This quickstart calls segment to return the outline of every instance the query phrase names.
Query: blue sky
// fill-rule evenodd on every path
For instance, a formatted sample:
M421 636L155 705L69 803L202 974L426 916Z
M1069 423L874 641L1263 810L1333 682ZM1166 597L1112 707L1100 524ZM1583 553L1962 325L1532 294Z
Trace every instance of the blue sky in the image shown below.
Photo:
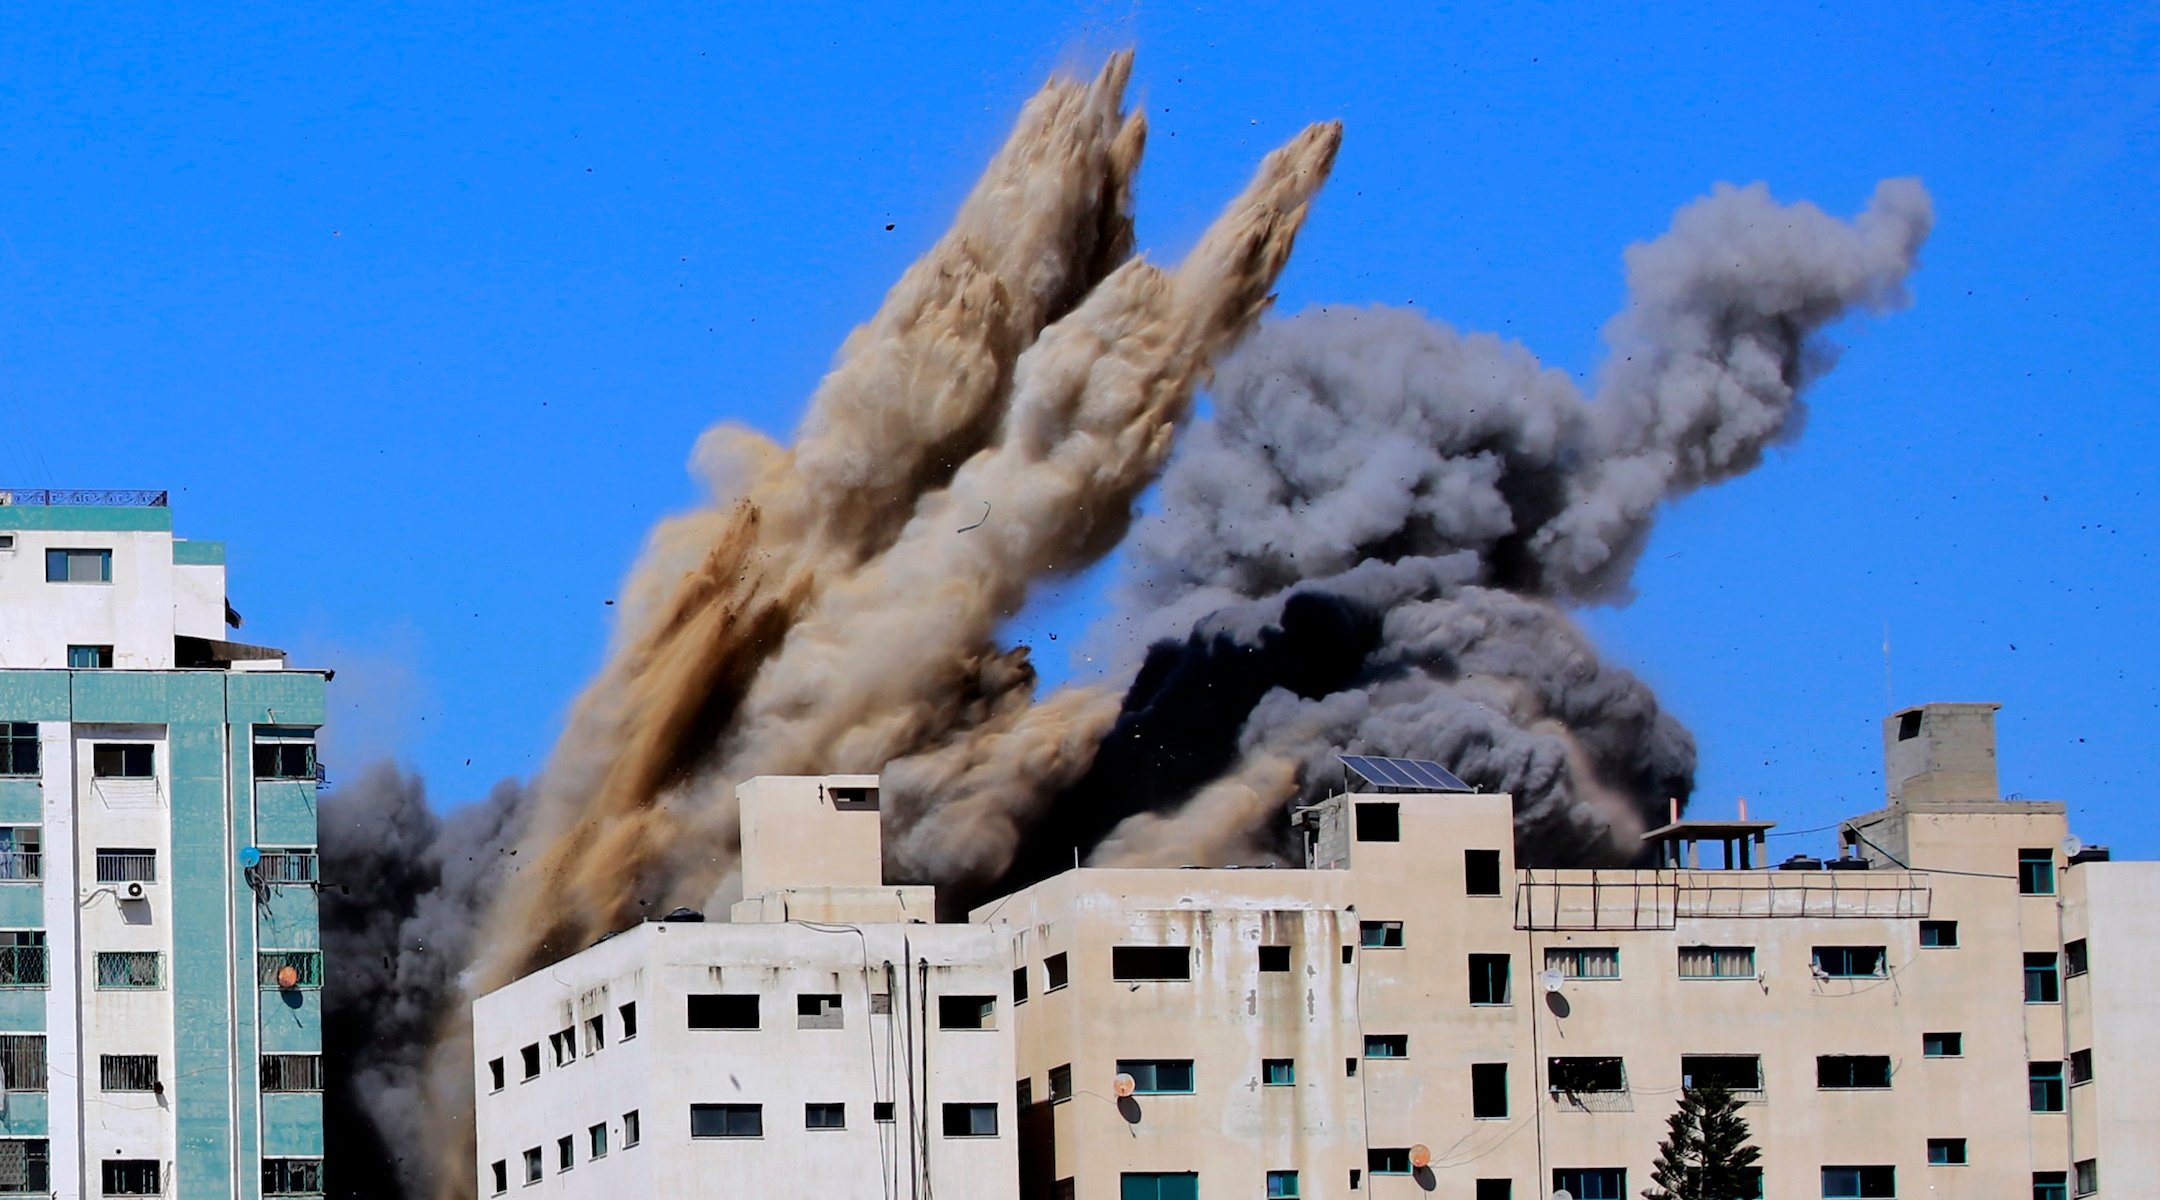
M1344 152L1279 290L1284 312L1321 302L1405 302L1464 328L1497 330L1583 377L1622 293L1620 253L1718 180L1756 181L1849 215L1882 175L1919 174L1939 205L1911 311L1839 330L1844 362L1815 392L1806 436L1751 476L1671 507L1638 576L1638 600L1584 618L1698 735L1705 812L1738 796L1797 831L1873 805L1881 793L1876 725L1889 700L2000 700L2005 791L2066 799L2083 837L2151 857L2160 639L2155 623L2160 255L2160 10L2151 5L1469 6L1205 4L936 6L401 6L15 6L0 31L0 476L19 485L170 488L181 534L226 539L243 634L339 669L333 771L391 753L422 769L443 804L534 769L605 644L614 591L653 519L696 498L684 462L700 429L730 418L785 436L838 341L937 232L1022 101L1048 72L1130 43L1153 132L1140 188L1140 243L1160 258L1178 255L1266 148L1312 118L1346 121ZM1098 607L1100 574L1051 591L1015 625L1054 676Z

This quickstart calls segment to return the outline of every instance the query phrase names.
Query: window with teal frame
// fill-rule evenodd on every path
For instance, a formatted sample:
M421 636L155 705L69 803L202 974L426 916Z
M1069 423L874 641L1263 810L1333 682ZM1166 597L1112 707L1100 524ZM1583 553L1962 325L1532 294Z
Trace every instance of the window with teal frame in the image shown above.
M1167 1173L1159 1172L1127 1172L1121 1174L1119 1200L1199 1200L1198 1177L1196 1172Z

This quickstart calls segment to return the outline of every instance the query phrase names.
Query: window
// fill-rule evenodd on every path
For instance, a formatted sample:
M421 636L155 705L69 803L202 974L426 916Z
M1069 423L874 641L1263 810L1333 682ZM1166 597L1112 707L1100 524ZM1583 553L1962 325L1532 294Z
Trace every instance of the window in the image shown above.
M1359 1060L1355 1057L1345 1057L1346 1077L1355 1077L1357 1074L1357 1065Z
M574 1062L577 1056L575 1028L548 1035L552 1054L553 1066L562 1067Z
M2020 893L2024 895L2051 895L2055 893L2054 872L2054 850L2043 849L2020 849L2019 854L2018 872Z
M1477 1063L1471 1065L1473 1112L1473 1119L1503 1119L1509 1116L1506 1063Z
M1506 1005L1511 1003L1510 956L1505 954L1471 954L1469 958L1469 1000L1472 1005Z
M2081 1196L2091 1195L2098 1191L2097 1159L2080 1160L2074 1164L2076 1195Z
M156 882L156 850L148 848L101 848L96 851L95 866L97 882Z
M1407 1035L1398 1034L1388 1035L1367 1034L1364 1039L1364 1056L1368 1058L1407 1058Z
M322 1195L321 1160L314 1158L265 1158L262 1163L262 1193L267 1196L317 1196Z
M2064 1088L2062 1063L2058 1061L2029 1062L2029 1087L2030 1111L2037 1113L2058 1113L2064 1111Z
M37 880L42 878L41 829L34 827L0 827L0 880Z
M575 1164L574 1153L574 1142L572 1137L566 1135L557 1140L558 1160L558 1171L564 1171L573 1169Z
M2024 954L2024 990L2026 1003L2055 1003L2059 1001L2059 988L2057 954L2044 952Z
M1826 1166L1821 1168L1822 1196L1831 1200L1849 1200L1853 1198L1887 1198L1896 1196L1894 1166Z
M608 1125L604 1122L588 1127L588 1160L604 1158L608 1152Z
M604 1016L594 1016L585 1021L586 1053L589 1055L603 1048L605 1043L604 1024Z
M96 987L103 989L153 989L160 986L159 953L152 951L126 951L122 952L98 952L95 959Z
M1891 1087L1891 1064L1888 1056L1820 1056L1817 1060L1818 1089L1882 1089Z
M1023 1113L1033 1105L1033 1090L1031 1078L1021 1078L1015 1083L1016 1107L1016 1112Z
M687 996L688 1027L693 1030L753 1030L759 1028L759 997L755 994L697 994Z
M1362 842L1400 842L1400 822L1399 805L1394 803L1357 803L1355 807L1355 840Z
M1501 894L1501 855L1499 850L1464 850L1465 866L1465 889L1468 896L1497 896Z
M983 1030L995 1028L995 997L976 995L948 995L938 997L939 1028L949 1030Z
M542 1177L542 1153L540 1147L533 1147L524 1151L523 1156L525 1179L527 1185L538 1183Z
M1931 1058L1962 1057L1962 1035L1958 1032L1931 1032L1923 1034L1923 1056Z
M1072 1176L1054 1181L1052 1200L1076 1200L1076 1181Z
M1113 979L1121 981L1182 981L1190 978L1190 948L1186 946L1153 947L1149 946L1117 946L1112 949Z
M0 775L15 776L38 776L41 772L41 750L38 724L29 722L0 722Z
M1817 974L1830 978L1875 978L1884 976L1885 960L1885 948L1878 946L1818 946L1813 948L1813 964Z
M0 1034L0 1083L8 1092L42 1092L47 1090L47 1049L46 1036L42 1034Z
M943 1135L949 1138L968 1137L996 1137L998 1132L997 1105L980 1103L945 1103L942 1112Z
M1924 920L1920 922L1919 933L1919 944L1924 948L1954 948L1959 945L1957 921Z
M1626 1195L1626 1173L1624 1168L1563 1168L1553 1170L1554 1190L1565 1190L1577 1200L1622 1200Z
M1270 1200L1282 1200L1299 1197L1298 1174L1295 1170L1266 1172L1266 1197Z
M622 1119L623 1127L623 1137L622 1144L625 1149L632 1148L640 1144L640 1116L638 1111L634 1110L624 1113Z
M1362 1169L1352 1168L1349 1172L1349 1188L1353 1191L1359 1190L1362 1176Z
M323 1090L322 1057L318 1054L300 1054L270 1053L261 1056L259 1076L260 1090L267 1092L318 1092ZM495 1087L499 1090L503 1086L502 1059L495 1059L491 1064Z
M1504 1178L1488 1178L1475 1180L1474 1200L1512 1200L1512 1180Z
M2076 977L2086 974L2089 969L2089 952L2087 940L2082 938L2067 942L2064 946L2064 977Z
M508 1185L507 1164L506 1160L499 1160L490 1165L493 1178L493 1194L501 1194L507 1191Z
M1753 946L1734 947L1693 946L1680 948L1678 952L1678 975L1684 979L1752 979L1756 978L1755 953Z
M1616 979L1620 977L1618 948L1548 948L1545 952L1545 965L1547 970L1560 970L1566 979Z
M2035 1200L2068 1200L2067 1173L2058 1171L2034 1172L2032 1176L2032 1195Z
M797 1028L802 1029L842 1029L844 1025L842 997L837 994L797 994Z
M1120 1175L1119 1200L1199 1200L1198 1173L1143 1173L1127 1172Z
M98 778L149 778L154 776L155 746L144 743L93 744L93 775Z
M810 1103L805 1105L805 1128L813 1130L836 1130L845 1129L845 1106L841 1103Z
M1028 973L1026 967L1016 969L1012 972L1014 1004L1024 1003L1028 998Z
M102 1160L102 1193L107 1196L156 1195L161 1194L160 1179L160 1163L156 1160Z
M45 1139L27 1139L9 1138L0 1140L0 1193L44 1193L50 1190L49 1165L49 1142Z
M113 647L109 645L71 645L67 647L68 668L78 670L111 669L113 665Z
M1350 965L1353 961L1354 947L1350 945L1344 945L1341 950L1341 960L1344 965Z
M1135 1094L1188 1094L1194 1091L1194 1060L1121 1060L1116 1063L1118 1073L1129 1075L1135 1080Z
M1548 1084L1551 1091L1569 1093L1609 1093L1627 1091L1627 1086L1623 1060L1618 1057L1556 1057L1548 1059Z
M2091 1049L2073 1051L2069 1059L2069 1083L2074 1086L2090 1082L2093 1077L2093 1058Z
M1291 947L1286 946L1262 946L1258 948L1258 964L1260 972L1289 972L1291 968Z
M1062 952L1046 957L1044 961L1045 991L1055 991L1068 985L1068 956Z
M47 984L47 949L43 930L26 931L0 931L0 986L30 986L41 987Z
M110 1092L153 1092L159 1090L159 1060L157 1055L100 1055L100 1085L102 1090Z
M1360 945L1367 948L1401 948L1403 944L1402 922L1396 921L1390 922L1372 921L1360 922Z
M535 1043L521 1048L522 1079L529 1080L537 1077L540 1072L539 1046Z
M1763 1087L1759 1055L1684 1055L1681 1060L1682 1083L1684 1088L1718 1087L1733 1092L1760 1091Z
M269 951L258 954L258 982L261 987L294 988L320 988L323 982L323 960L320 952L306 951ZM566 1033L564 1037L570 1041L570 1056L575 1057L574 1037Z
M1927 1160L1930 1166L1960 1166L1968 1164L1967 1141L1963 1138L1932 1138L1927 1140Z
M253 748L254 777L260 780L314 780L316 776L316 745L311 741L290 741L268 742L258 741Z
M1050 1068L1048 1072L1049 1098L1053 1104L1068 1101L1073 1097L1072 1068L1070 1063Z
M1295 1068L1293 1059L1264 1059L1262 1063L1262 1082L1264 1086L1292 1086L1295 1082Z
M1923 715L1921 710L1911 710L1899 715L1897 739L1901 741L1913 739L1920 734Z
M873 1122L890 1123L895 1122L895 1103L890 1101L875 1101L873 1105Z
M79 583L88 582L111 583L111 551L107 549L48 549L46 553L47 582Z
M637 1034L637 1016L636 1003L632 1002L620 1006L618 1010L621 1026L621 1038L625 1041L635 1038Z
M1398 1148L1369 1148L1367 1170L1370 1175L1406 1175L1411 1173L1408 1147Z
M692 1104L691 1109L691 1137L696 1138L762 1138L762 1104Z

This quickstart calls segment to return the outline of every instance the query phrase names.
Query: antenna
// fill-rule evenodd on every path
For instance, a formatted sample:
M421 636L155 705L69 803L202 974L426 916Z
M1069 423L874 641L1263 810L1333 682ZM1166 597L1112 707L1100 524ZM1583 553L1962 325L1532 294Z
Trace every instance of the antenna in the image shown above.
M1884 625L1883 654L1885 677L1886 712L1894 711L1895 707L1892 681L1891 631L1889 622L1886 618Z

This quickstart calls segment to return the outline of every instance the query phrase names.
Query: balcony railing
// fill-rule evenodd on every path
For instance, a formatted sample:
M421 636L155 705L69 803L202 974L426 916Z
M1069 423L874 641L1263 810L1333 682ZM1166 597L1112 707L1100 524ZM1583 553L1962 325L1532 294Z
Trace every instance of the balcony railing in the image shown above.
M1516 928L1539 930L1671 930L1678 919L1759 918L1850 918L1909 919L1929 916L1932 890L1924 872L1654 870L1620 869L1527 869L1520 871L1516 900Z
M0 851L0 881L33 881L42 879L42 854L35 851Z
M96 877L98 882L155 882L157 877L155 853L101 853L96 856Z
M168 493L164 491L117 489L48 489L0 488L0 506L85 506L108 507L168 507Z

